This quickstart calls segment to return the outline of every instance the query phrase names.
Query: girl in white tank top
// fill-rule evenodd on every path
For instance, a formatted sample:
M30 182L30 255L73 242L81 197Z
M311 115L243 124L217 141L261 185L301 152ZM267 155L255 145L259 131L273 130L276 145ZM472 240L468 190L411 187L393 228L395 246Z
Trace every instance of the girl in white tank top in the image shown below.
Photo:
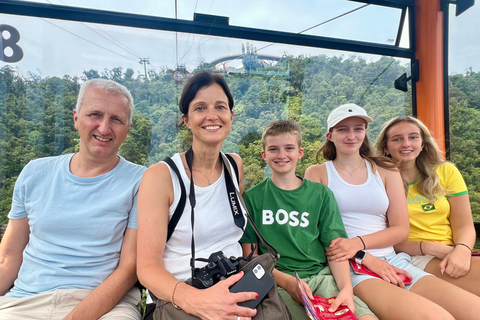
M366 132L367 124L372 121L363 108L353 104L347 104L339 107L332 111L327 120L329 131L326 135L327 140L320 150L327 163L311 166L306 171L305 178L325 184L334 192L349 238L336 238L326 250L330 261L354 260L379 275L381 279L371 276L354 274L352 269L351 275L354 294L362 299L380 319L475 319L480 313L479 298L471 293L433 276L413 266L409 255L403 253L395 254L392 246L407 239L409 230L408 213L402 179L396 167L386 158L373 156ZM405 275L412 280L411 285L405 285L399 274ZM444 299L447 294L450 299Z

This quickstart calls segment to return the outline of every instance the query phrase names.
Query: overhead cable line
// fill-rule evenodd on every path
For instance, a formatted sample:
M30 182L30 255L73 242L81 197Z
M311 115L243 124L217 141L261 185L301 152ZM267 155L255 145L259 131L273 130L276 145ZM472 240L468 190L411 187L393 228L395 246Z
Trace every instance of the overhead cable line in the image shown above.
M301 31L296 34L301 34L305 32L335 20L345 16L359 10L364 8L370 5L371 4L366 4L351 10L332 18L327 20L308 28ZM271 43L261 48L256 50L257 51L259 51L274 45L277 43ZM237 58L232 60L239 60L240 58L241 57Z
M91 27L85 23L81 22L82 26L83 25L100 36L113 44L123 50L127 51L128 53L133 55L137 59L141 59L141 55L137 53L130 49L105 31L103 30L97 25L96 24L97 28L116 41L117 43L109 39L95 30ZM70 6L61 0L58 0L64 5L68 6ZM69 33L71 33L85 40L87 40L79 36L72 32ZM50 0L44 0L51 4L53 4ZM128 58L132 61L134 59ZM124 55L121 55L117 53L118 55L122 56ZM52 23L52 24L56 26L56 25ZM88 41L92 43L94 42ZM100 47L102 46L96 45ZM105 49L104 47L101 48Z
M325 24L335 20L352 13L356 11L364 8L370 5L371 4L366 4L362 6L361 6L349 11L337 16L325 21L313 26L299 32L296 34L301 34L305 32L313 29L317 27ZM277 43L272 43L270 44L265 46L257 50L258 51L262 50L275 44Z
M124 50L131 53L133 55L137 57L141 57L142 56L138 53L129 48L117 39L110 34L104 30L98 25L96 25L96 27L116 42L117 42L117 46L119 46L123 47Z
M60 29L77 37L94 45L110 52L117 55L127 59L130 60L137 62L137 60L130 58L118 53L111 50L95 43L87 39L72 32L53 23L47 20L42 18L42 20Z
M193 35L193 39L190 46L188 48L189 39L190 41L190 32L187 36L187 38L184 52L182 56L179 61L183 61L185 57L189 54L194 44L195 40L195 35ZM196 1L193 13L195 14L196 13L196 9L198 4L198 0L196 0Z
M315 28L322 25L340 18L354 12L370 5L371 4L366 4L364 5L347 12L330 19L313 26L301 31L297 33L300 34Z
M175 46L176 62L176 67L178 70L178 32L175 32ZM175 19L177 19L177 0L175 0Z

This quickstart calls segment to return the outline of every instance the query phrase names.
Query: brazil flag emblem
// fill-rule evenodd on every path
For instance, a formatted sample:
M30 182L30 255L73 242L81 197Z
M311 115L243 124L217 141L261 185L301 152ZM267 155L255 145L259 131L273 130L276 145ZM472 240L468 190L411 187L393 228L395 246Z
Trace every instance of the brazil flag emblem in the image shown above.
M425 204L427 205L422 205L422 208L424 212L426 212L431 211L435 209L435 206L432 204Z

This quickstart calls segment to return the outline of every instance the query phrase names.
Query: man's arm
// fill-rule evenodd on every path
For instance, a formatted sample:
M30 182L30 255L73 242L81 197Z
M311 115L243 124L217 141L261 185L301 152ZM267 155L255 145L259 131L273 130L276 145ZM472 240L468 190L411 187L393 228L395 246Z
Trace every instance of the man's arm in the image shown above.
M133 286L137 282L136 269L136 238L137 230L127 227L124 236L119 264L116 270L101 284L88 295L64 320L83 319L81 320L98 319L113 308Z
M29 232L28 218L24 218L20 219L13 219L9 221L7 228L1 243L0 244L0 296L9 291L18 275L23 259L23 252L29 240Z

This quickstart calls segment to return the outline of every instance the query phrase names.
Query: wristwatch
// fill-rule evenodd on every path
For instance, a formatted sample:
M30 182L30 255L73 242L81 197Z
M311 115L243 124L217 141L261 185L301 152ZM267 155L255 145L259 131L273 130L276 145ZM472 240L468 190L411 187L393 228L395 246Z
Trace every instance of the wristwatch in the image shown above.
M356 263L360 265L361 265L363 261L366 256L366 251L364 250L359 250L355 255L355 263Z

